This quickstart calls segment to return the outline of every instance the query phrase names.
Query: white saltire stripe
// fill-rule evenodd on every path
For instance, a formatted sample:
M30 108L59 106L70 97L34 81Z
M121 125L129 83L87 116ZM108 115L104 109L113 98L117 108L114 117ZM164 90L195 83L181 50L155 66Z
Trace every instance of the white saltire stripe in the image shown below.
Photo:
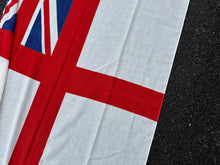
M19 0L18 3L18 11L20 7L23 1L24 0ZM6 5L7 6L13 1L11 0L9 0ZM5 12L5 8L4 7L3 14Z
M23 1L24 0L19 0L18 4L19 2L18 10L20 8Z
M5 22L11 19L14 15L15 14L17 13L18 9L18 3L17 3L13 5L10 9L8 13L4 15L0 23L0 28L2 28Z
M41 26L42 24L41 29L42 27L41 32L42 33L41 36L42 34L41 40L42 40L41 42L42 46L41 44L42 48L42 53L45 54L45 28L44 23L45 25L44 20L44 13L45 15L44 11L44 7L42 4L41 13Z
M44 0L40 0L33 15L28 27L21 43L24 47L30 34L32 28L38 15L40 10L41 10L42 14L43 13L41 9L43 9L43 4ZM42 37L42 42L44 42L44 37L45 31L44 33L44 28L42 28L42 35L41 33ZM46 51L45 50L45 44L43 45L42 43L42 50ZM42 26L44 26L44 21L43 24ZM41 21L43 19L42 17Z
M8 6L11 2L13 0L9 0L5 6ZM4 7L3 14L5 12L5 8Z
M56 43L58 39L58 33L57 18L57 1L55 0L51 0L49 1L49 5L50 21L50 34L51 50L51 54L52 54L55 47Z

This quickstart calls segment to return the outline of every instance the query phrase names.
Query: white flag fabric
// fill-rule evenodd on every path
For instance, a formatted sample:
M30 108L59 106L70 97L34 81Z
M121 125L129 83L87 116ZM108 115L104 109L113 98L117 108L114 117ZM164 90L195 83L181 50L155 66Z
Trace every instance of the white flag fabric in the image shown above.
M147 160L157 123L162 103L178 43L180 37L189 0L119 0L115 1L109 0L43 0L8 0L0 24L0 156L0 165L7 165L107 165L145 165Z

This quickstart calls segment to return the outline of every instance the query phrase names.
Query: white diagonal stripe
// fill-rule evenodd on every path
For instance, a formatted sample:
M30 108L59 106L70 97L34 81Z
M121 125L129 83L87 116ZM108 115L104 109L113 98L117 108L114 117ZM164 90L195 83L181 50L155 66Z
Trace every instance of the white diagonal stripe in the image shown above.
M13 1L11 0L9 0L6 5L7 6ZM4 7L3 14L5 12L5 8Z
M18 7L18 3L17 3L12 6L7 14L5 14L0 23L0 28L2 28L5 22L11 19L14 15L15 14L17 13Z
M56 43L58 39L58 35L57 20L57 2L53 0L51 0L49 1L49 5L50 21L50 34L51 50L51 55L55 47Z
M19 9L23 1L24 0L19 0L18 4L19 3L18 9Z
M42 29L42 33L41 31L42 39L42 43L41 41L42 45L42 53L45 54L45 30L44 26L45 28L44 23L44 7L42 3L41 17L41 23L42 27L41 25Z
M25 45L29 35L34 24L38 14L43 5L43 2L45 1L41 0L40 1L37 6L35 11L30 22L25 34L21 43L23 45Z

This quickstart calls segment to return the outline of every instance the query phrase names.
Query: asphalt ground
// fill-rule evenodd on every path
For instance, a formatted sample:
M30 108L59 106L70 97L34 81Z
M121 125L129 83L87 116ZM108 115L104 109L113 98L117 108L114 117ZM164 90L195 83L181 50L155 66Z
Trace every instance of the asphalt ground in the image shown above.
M191 0L187 14L184 26L173 66L168 85L158 124L151 149L147 165L220 165L220 80L220 9L220 0ZM0 0L0 11L2 11L6 0Z

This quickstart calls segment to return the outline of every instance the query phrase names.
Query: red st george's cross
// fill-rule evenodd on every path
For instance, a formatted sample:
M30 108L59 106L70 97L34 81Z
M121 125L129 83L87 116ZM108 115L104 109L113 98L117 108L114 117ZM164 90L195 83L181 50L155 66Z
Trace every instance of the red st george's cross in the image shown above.
M33 50L20 44L25 33L39 0L32 0L31 3L26 0L24 0L17 15L18 20L23 20L16 23L15 35L13 45L13 50L10 59L10 69L11 69L40 82L40 84L26 119L8 165L34 165L38 164L57 115L66 92L88 98L114 106L148 118L152 120L157 121L163 98L163 94L141 86L118 78L80 68L76 66L95 13L100 0L74 0L69 13L62 30L55 48L51 54L50 41L49 8L49 0L44 0L44 9L46 14L44 14L45 32L45 54Z

